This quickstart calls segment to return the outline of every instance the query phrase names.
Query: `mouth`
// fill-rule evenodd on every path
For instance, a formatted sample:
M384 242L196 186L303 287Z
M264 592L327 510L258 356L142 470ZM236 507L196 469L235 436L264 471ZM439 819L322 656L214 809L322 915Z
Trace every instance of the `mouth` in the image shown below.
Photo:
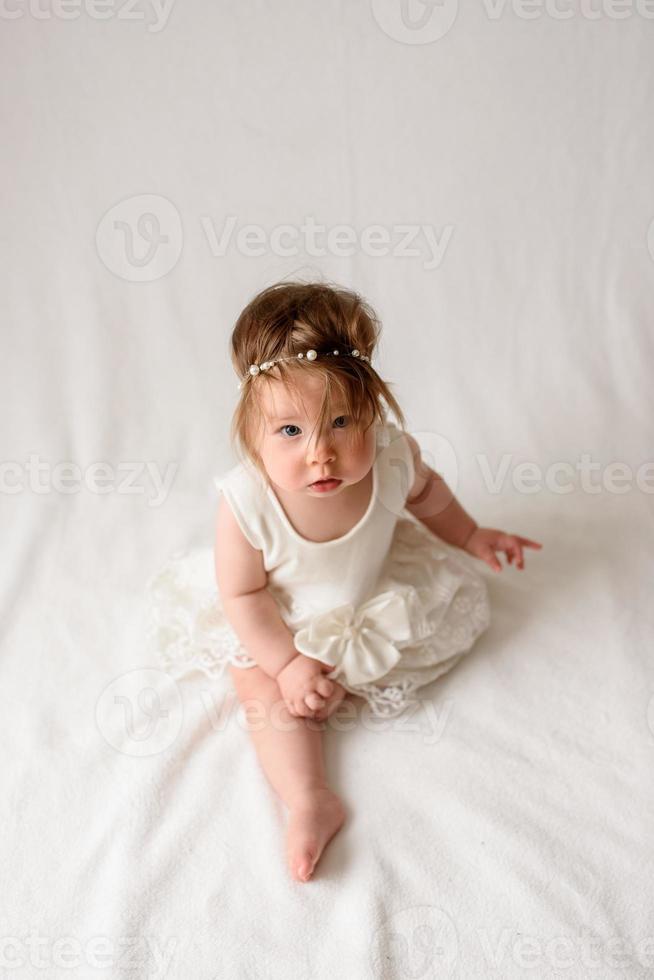
M327 479L320 480L308 485L313 489L325 492L332 490L339 486L342 480L335 478L329 478Z

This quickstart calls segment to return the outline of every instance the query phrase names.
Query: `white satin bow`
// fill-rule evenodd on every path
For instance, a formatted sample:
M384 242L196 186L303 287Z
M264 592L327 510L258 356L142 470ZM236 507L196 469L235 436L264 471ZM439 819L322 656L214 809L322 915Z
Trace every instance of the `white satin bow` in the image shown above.
M298 651L329 664L343 672L348 683L354 685L369 683L388 673L402 656L396 645L411 639L411 622L407 600L402 591L395 590L378 594L356 608L350 602L317 616L295 634L294 643Z

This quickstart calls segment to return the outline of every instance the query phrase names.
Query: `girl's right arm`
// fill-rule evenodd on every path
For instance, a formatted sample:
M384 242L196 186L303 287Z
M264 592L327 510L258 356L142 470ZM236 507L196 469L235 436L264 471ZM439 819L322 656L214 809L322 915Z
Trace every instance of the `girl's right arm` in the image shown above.
M294 645L293 635L282 619L276 602L267 588L268 577L263 562L262 552L252 547L240 528L225 498L221 493L216 521L215 562L216 581L225 615L240 641L258 665L268 676L275 678L299 653Z

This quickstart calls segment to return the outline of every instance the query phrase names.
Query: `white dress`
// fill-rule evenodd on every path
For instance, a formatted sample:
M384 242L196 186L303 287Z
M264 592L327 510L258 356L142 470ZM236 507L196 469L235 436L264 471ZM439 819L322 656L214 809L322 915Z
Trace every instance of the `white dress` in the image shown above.
M366 513L347 534L326 542L305 540L291 525L277 497L251 463L239 463L215 481L218 490L224 494L247 540L262 553L270 590L299 651L333 666L327 675L366 700L375 716L391 717L400 713L413 700L411 694L453 667L490 623L490 610L486 583L472 566L473 558L443 542L406 510L404 504L414 480L413 458L407 439L397 425L376 423L376 456L373 466L373 490ZM177 677L198 669L213 677L224 672L227 663L246 669L256 665L224 616L214 577L213 549L209 545L173 555L149 583L151 619L150 641L163 666Z

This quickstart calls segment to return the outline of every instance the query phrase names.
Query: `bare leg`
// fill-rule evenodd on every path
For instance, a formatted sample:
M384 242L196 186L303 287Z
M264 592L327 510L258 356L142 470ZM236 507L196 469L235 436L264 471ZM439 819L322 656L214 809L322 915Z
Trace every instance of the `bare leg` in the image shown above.
M324 848L345 821L345 809L340 799L327 785L323 761L322 734L324 724L304 718L293 717L285 706L277 683L258 667L242 668L230 666L229 670L240 702L245 702L245 714L261 767L273 788L289 809L287 832L287 857L292 875L298 881L308 880Z

